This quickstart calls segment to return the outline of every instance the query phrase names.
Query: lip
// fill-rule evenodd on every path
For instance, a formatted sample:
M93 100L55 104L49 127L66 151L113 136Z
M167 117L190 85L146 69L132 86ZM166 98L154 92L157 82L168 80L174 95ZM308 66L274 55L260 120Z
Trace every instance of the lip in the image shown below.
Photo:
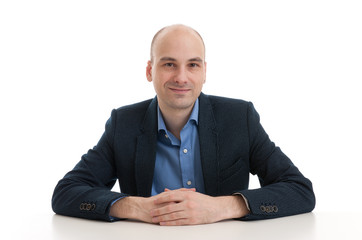
M190 91L190 89L186 89L172 88L168 88L173 92L179 94L184 94Z

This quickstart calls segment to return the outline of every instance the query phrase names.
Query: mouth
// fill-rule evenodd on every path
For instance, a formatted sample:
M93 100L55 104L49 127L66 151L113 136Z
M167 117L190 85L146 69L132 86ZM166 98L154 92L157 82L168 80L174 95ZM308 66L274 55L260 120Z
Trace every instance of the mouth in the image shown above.
M190 89L176 88L169 88L171 91L177 94L184 94L190 91Z

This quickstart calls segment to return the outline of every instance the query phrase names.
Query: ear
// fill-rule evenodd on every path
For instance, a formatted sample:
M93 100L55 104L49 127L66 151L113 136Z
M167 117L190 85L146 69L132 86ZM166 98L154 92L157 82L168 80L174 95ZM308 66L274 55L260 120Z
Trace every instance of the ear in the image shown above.
M208 63L204 62L204 75L205 79L204 80L204 84L206 81L206 74L207 64Z
M146 72L146 76L148 81L151 82L152 82L152 64L150 60L147 62Z

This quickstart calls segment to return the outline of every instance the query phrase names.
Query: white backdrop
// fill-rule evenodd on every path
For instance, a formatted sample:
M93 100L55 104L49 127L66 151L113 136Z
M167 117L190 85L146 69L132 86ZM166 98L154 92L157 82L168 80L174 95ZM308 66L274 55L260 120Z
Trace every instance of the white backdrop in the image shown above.
M80 160L81 155L96 144L103 131L105 123L113 108L154 97L153 85L147 82L145 76L146 63L149 58L149 46L154 33L164 26L176 23L183 23L198 30L206 43L207 81L203 89L204 93L244 99L253 102L261 117L262 124L271 137L314 184L317 201L316 211L362 211L355 203L360 199L360 190L362 118L361 107L362 53L362 1L277 0L273 1L198 1L194 0L172 1L94 1L88 0L38 1L0 1L0 93L1 115L0 122L2 211L9 218L18 218L25 214L44 214L52 212L50 203L52 192L58 180ZM252 178L251 187L257 187L257 180Z

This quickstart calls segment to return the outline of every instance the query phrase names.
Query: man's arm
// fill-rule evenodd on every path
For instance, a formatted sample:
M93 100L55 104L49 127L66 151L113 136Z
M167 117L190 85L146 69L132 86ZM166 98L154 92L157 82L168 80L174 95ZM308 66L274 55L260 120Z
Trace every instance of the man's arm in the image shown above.
M127 195L120 193L112 192L111 189L116 181L116 177L115 168L113 160L113 152L112 148L114 131L113 129L115 118L112 113L112 117L107 122L105 131L97 145L93 149L89 150L87 154L83 155L81 161L75 166L73 170L67 173L59 182L55 188L52 199L52 208L55 213L70 216L91 219L96 219L110 221L109 214L109 208L112 202L117 199Z
M286 216L309 212L313 210L315 206L315 196L313 190L311 181L303 176L303 175L287 156L271 141L261 125L259 116L251 103L248 105L248 123L250 151L250 170L252 174L256 174L260 180L261 188L250 190L241 190L236 192L243 195L247 199L250 210L250 214L240 220L252 220L281 217Z

